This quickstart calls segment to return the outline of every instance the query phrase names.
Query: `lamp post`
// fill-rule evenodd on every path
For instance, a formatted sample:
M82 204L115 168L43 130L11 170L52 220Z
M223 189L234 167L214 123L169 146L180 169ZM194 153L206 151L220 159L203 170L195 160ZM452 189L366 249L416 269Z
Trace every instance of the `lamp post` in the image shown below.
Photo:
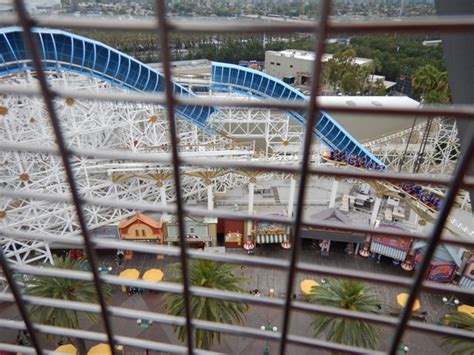
M107 274L111 272L112 271L112 267L110 266L102 265L98 267L98 270L100 274Z
M330 284L325 278L321 278L321 286L326 288L330 288Z
M276 333L278 330L279 329L275 326L272 326L270 322L268 322L267 325L263 325L259 328L263 331L272 331ZM269 344L268 339L266 339L265 349L264 347L263 355L270 355Z
M410 349L409 348L409 347L403 344L401 344L399 349L398 350L398 355L403 355L407 354Z
M144 329L148 329L153 323L153 321L152 320L142 319L137 319L137 325L142 328Z
M447 306L457 306L461 303L460 302L456 297L452 296L449 299L445 297L442 298L443 303Z
M152 320L142 319L137 319L137 324L140 328L144 329L148 329L153 323L153 321ZM145 349L145 354L148 355L149 355L149 350L147 349Z

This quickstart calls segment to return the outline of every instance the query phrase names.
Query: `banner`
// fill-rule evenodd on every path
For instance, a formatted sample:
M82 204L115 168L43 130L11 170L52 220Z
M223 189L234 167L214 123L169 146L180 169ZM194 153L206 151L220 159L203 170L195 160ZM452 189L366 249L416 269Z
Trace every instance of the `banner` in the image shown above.
M450 282L457 266L453 263L445 262L431 262L431 267L427 279L431 281L442 282Z

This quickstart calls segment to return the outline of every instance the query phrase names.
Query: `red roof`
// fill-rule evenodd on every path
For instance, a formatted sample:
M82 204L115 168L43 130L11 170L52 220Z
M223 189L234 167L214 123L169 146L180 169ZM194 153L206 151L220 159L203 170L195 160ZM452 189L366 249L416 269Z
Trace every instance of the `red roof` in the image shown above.
M143 222L142 223L154 228L162 228L162 223L160 220L159 222L141 213L137 213L135 216L127 220L123 221L118 224L118 228L125 228L131 224L137 221Z

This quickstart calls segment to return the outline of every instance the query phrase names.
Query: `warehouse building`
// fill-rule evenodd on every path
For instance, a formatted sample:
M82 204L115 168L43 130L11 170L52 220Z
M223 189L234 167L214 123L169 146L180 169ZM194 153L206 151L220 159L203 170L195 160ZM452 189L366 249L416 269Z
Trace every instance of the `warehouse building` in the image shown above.
M315 57L315 53L301 50L288 49L281 51L266 51L265 56L265 71L266 73L284 81L289 84L304 85L310 85L310 80ZM372 59L362 58L355 58L355 63L361 65L369 65L372 63ZM322 57L322 62L328 62L333 56L332 54L324 54Z

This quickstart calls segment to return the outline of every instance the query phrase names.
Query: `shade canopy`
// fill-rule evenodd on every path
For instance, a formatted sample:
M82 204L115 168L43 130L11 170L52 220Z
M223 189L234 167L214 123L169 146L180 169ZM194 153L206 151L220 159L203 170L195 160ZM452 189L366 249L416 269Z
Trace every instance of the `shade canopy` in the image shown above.
M99 344L94 346L88 351L87 355L112 355L112 352L109 344L101 343Z
M406 293L402 293L398 295L397 296L397 302L401 307L405 307L409 295ZM415 301L412 308L412 311L418 311L421 307L421 305L418 299L415 299Z
M137 279L139 278L140 272L136 269L127 269L123 271L122 271L119 276L123 278L132 279L136 280Z
M142 278L143 278L144 281L151 282L158 282L162 280L164 276L164 273L159 269L150 269L145 272Z
M300 285L301 292L306 295L310 293L313 286L314 287L320 286L318 282L314 281L315 280L306 279L301 282Z
M474 317L474 306L462 305L457 307L457 311L463 313L470 315L472 317Z
M55 352L68 354L72 354L76 355L78 352L77 353L77 349L74 345L70 344L64 344L55 349Z

